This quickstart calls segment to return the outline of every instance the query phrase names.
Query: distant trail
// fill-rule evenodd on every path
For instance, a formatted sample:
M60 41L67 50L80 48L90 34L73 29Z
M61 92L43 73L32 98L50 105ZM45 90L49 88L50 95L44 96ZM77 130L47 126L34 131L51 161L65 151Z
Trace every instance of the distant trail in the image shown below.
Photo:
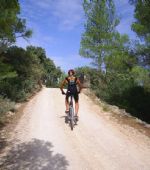
M116 123L112 123L107 114L101 112L101 108L92 102L92 100L84 94L80 94L80 119L78 124L72 132L69 126L64 121L65 112L64 97L60 92L59 89L49 88L43 88L43 90L36 95L27 105L24 110L24 112L10 139L9 140L10 144L0 156L0 170L150 170L150 142L149 138L135 129L128 126L123 126Z

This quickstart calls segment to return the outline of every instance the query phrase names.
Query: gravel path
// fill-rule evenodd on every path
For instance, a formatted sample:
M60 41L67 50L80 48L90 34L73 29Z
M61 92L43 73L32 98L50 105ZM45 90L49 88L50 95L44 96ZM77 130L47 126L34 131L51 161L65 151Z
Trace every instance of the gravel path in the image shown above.
M23 112L23 115L14 130L13 128L13 133L9 141L10 144L0 156L0 170L150 170L150 140L147 136L128 126L124 126L114 123L109 119L108 115L101 112L101 108L92 101L89 97L84 94L80 94L80 119L77 126L72 132L70 128L65 122L65 113L64 96L61 95L59 89L49 88L43 88L43 90L37 94L34 98L29 101Z

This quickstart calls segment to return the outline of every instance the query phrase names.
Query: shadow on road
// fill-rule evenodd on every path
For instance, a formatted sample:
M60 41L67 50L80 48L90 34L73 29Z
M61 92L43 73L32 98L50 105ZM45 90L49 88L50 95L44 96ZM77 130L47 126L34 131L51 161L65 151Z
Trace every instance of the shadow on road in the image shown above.
M68 121L68 118L66 114L65 116L61 116L60 118L65 120L64 121L67 125Z
M50 142L46 142L42 140L34 139L31 141L26 143L22 143L15 146L11 148L7 155L1 158L0 159L0 170L67 170L67 167L69 164L65 157L61 154L54 154L52 150L51 150L53 146L52 145Z
M6 142L5 138L1 138L0 136L0 153L7 145L7 140Z

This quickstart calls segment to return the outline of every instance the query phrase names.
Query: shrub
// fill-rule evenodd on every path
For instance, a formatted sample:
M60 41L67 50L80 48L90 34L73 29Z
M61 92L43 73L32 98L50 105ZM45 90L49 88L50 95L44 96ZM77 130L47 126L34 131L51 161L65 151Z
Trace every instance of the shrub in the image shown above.
M5 113L11 110L14 110L15 104L16 103L9 100L10 99L4 98L4 97L0 95L0 119L2 119L5 115Z

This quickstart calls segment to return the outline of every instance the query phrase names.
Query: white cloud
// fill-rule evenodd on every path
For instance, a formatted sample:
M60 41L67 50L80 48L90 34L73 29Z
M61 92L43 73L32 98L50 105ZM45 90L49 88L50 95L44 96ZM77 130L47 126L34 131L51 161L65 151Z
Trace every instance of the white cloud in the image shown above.
M83 11L82 7L81 0L60 0L62 1L57 0L55 5L57 5L54 8L53 15L57 17L59 19L60 23L61 29L65 29L69 30L72 29L80 23L82 19L83 15Z
M48 9L53 3L53 1L51 0L35 0L37 1L33 0L31 1L37 3L35 4L44 9Z
M26 4L26 5L29 9L29 13L32 18L36 18L37 15L45 15L42 13L47 13L47 16L51 16L52 15L55 19L60 30L72 30L82 22L83 15L82 0L35 0L37 1L33 0L29 2L31 3L32 1L32 5ZM36 10L41 11L34 14L33 15L34 10L31 10L32 6L34 9L35 5L37 8ZM48 17L47 18L43 18L44 20L48 20L52 19Z

